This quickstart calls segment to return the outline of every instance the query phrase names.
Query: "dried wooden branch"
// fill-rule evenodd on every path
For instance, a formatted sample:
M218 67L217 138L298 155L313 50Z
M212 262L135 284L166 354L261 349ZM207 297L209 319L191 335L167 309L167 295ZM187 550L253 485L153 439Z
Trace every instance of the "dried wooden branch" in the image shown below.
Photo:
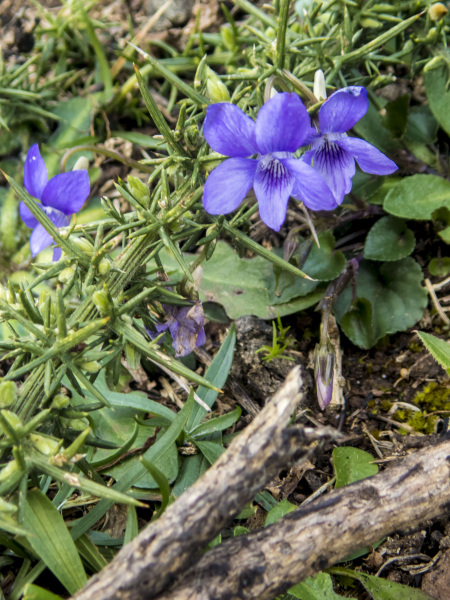
M342 560L356 549L372 544L384 536L397 530L413 528L424 522L450 512L450 440L411 455L397 466L388 469L378 475L335 491L303 508L297 509L272 526L252 534L231 539L209 551L183 576L179 585L155 597L149 591L142 597L157 600L270 600L300 581Z
M174 582L175 577L191 566L205 547L279 470L302 457L309 458L319 439L331 439L335 434L330 429L286 428L294 410L301 399L300 389L302 382L300 367L296 367L291 372L285 383L268 404L233 442L216 463L190 488L178 500L168 507L162 517L142 531L137 538L123 548L111 563L99 574L94 576L74 598L81 600L138 600L152 597Z

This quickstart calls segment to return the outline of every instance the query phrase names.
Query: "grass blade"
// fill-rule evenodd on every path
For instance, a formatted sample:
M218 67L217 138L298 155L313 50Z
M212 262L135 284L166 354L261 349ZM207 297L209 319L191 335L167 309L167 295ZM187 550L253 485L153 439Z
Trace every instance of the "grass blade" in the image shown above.
M28 541L34 551L67 590L70 594L74 594L88 581L79 555L75 545L60 513L47 497L39 490L35 489L28 492L25 504L24 517L24 524L26 528L32 535L28 537Z

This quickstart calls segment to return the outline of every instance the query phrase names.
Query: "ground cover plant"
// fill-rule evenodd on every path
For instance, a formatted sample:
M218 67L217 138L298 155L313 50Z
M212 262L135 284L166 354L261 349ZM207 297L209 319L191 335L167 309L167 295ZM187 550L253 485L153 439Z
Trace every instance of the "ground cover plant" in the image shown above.
M196 2L30 2L25 10L13 0L4 0L1 16L0 107L0 258L2 266L0 296L0 592L4 598L177 598L334 598L415 599L444 598L449 586L450 541L448 456L450 231L448 14L446 5L422 0L385 3L339 0ZM303 532L325 513L314 551L301 555ZM352 497L345 520L335 523L326 502L339 516ZM264 549L253 565L252 544ZM368 502L359 518L358 501Z

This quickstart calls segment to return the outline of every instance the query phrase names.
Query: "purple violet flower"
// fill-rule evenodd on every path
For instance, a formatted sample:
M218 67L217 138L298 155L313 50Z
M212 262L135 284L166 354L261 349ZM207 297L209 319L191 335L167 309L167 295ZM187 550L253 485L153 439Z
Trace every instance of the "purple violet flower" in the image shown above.
M30 195L41 201L40 207L57 227L67 226L71 215L79 211L90 193L90 187L88 173L85 169L59 174L48 180L48 173L45 163L40 154L38 144L34 144L28 151L24 168L24 186ZM22 201L19 208L21 218L25 225L33 230L30 239L31 252L34 257L53 242L52 238ZM61 250L54 252L54 259L60 257Z
M179 306L163 304L162 307L168 316L168 320L164 323L155 323L157 333L147 329L146 330L151 339L155 339L159 333L165 332L168 328L172 338L172 345L175 351L175 357L183 357L189 354L196 348L206 343L206 337L204 329L204 314L201 301L197 301L191 306Z
M319 111L319 132L315 131L308 140L312 148L303 155L302 160L316 169L326 182L333 193L338 204L341 204L345 195L350 192L352 185L351 180L355 173L355 158L363 172L379 175L387 175L398 169L397 165L373 146L364 140L347 136L345 132L349 130L365 115L369 106L367 90L363 87L351 86L339 90L334 93L324 102Z
M253 187L259 204L260 217L266 225L276 231L280 229L285 219L289 197L294 196L312 210L330 210L338 206L332 193L320 175L305 162L294 158L294 154L314 131L311 127L309 114L296 93L279 93L262 106L255 122L237 106L229 103L219 103L208 106L203 133L210 147L217 152L230 157L213 170L206 180L203 198L204 208L211 214L225 214L236 210L251 188ZM256 159L248 158L256 154Z

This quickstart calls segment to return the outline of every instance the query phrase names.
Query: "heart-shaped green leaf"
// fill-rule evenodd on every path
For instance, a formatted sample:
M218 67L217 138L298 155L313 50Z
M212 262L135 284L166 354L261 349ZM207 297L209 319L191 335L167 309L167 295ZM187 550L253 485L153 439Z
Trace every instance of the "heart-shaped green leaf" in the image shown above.
M369 453L354 447L338 447L333 450L333 462L336 478L335 488L339 488L373 475L378 474L378 466L373 463L374 457Z
M405 178L391 189L386 196L384 203L384 209L389 213L395 216L407 219L426 220L431 219L433 212L442 207L446 207L450 209L450 182L442 178L435 175L416 174L410 177Z
M366 238L364 249L364 258L379 261L396 261L410 255L414 248L415 244L415 238L413 233L407 226L404 220L394 217L386 216L378 220L370 230Z
M353 303L353 292L351 284L347 286L334 305L334 309L338 322L343 324L344 331L356 345L365 348L370 348L383 336L407 329L419 321L427 304L427 292L421 284L423 276L421 266L410 257L397 261L379 265L370 261L362 261L359 266L356 281L356 295L358 299L364 299L371 303L372 313L372 319L370 319L370 311L366 302L359 302Z

